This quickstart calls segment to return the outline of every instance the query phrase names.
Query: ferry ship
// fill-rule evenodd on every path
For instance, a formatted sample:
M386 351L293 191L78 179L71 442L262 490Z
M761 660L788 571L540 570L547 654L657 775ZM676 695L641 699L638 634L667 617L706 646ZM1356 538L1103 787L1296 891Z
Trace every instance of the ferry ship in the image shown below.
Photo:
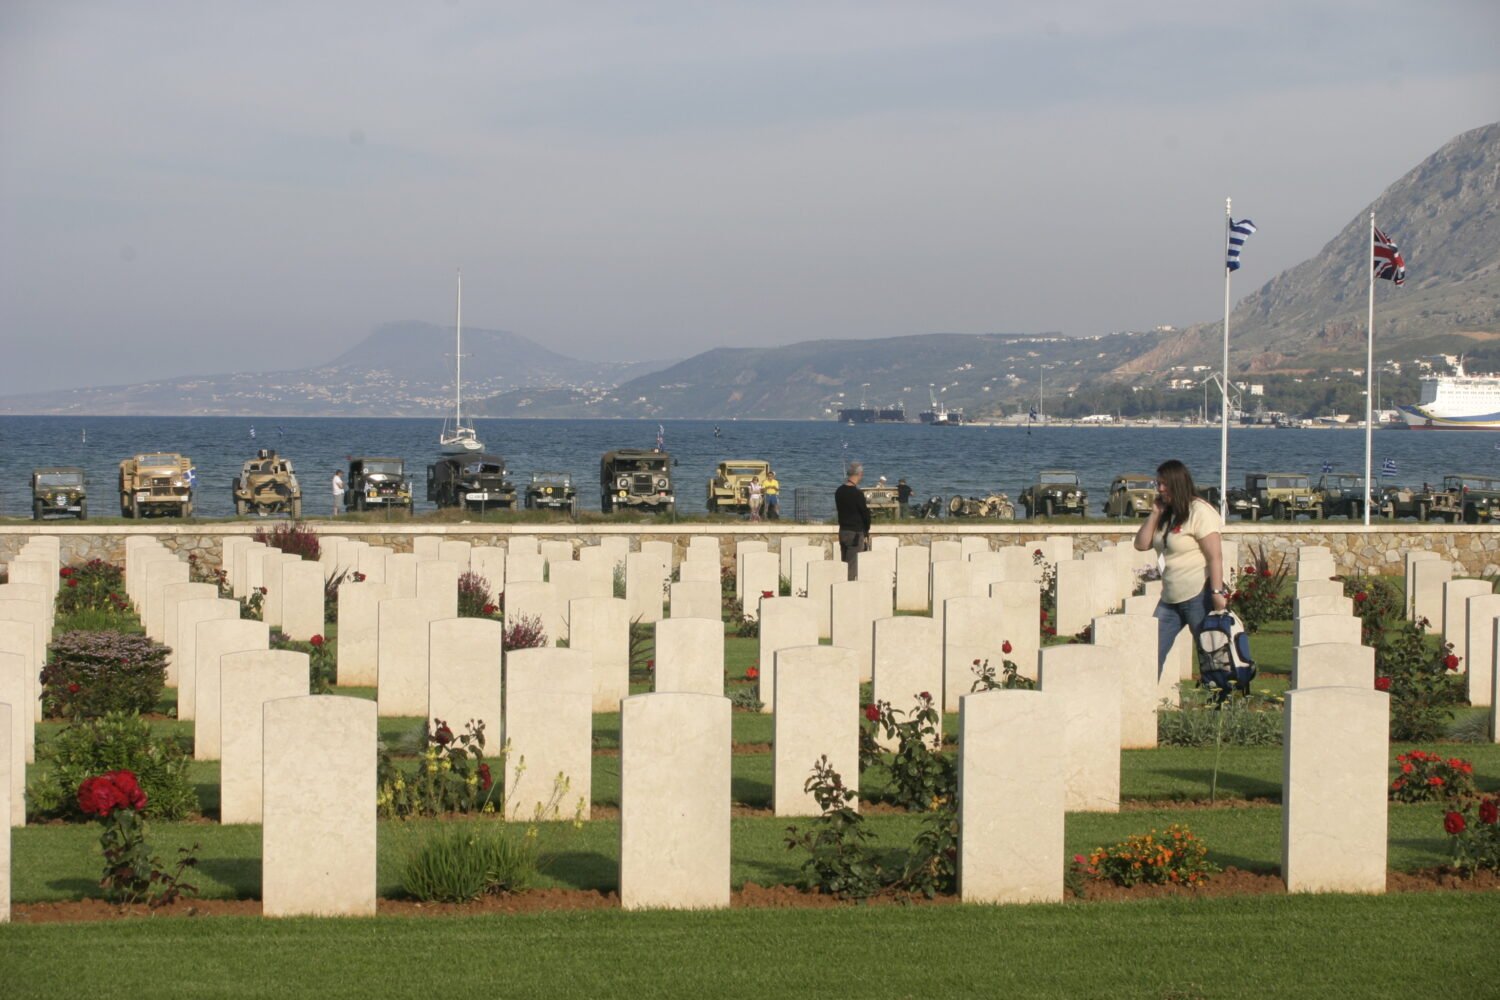
M1415 405L1403 404L1398 406L1399 414L1409 428L1421 430L1440 429L1465 429L1500 430L1500 375L1467 375L1460 358L1453 375L1425 377L1421 381L1421 400Z

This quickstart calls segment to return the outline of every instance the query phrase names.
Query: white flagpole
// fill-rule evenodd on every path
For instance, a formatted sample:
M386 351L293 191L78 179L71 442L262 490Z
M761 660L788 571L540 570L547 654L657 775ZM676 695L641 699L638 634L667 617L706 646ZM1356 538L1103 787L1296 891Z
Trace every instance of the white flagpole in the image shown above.
M1223 345L1221 379L1221 444L1220 467L1220 519L1227 519L1229 409L1228 387L1229 383L1229 339L1232 271L1228 267L1227 257L1232 221L1232 206L1230 198L1226 198L1226 222L1224 246L1226 256L1225 265Z
M1372 209L1370 213L1370 224L1369 235L1365 250L1365 264L1369 274L1367 329L1367 370L1365 436L1365 482L1366 496L1363 503L1364 513L1363 523L1368 528L1371 523L1371 496L1373 492L1372 469L1373 391L1373 313L1375 286L1375 273L1373 253L1375 230L1375 215Z

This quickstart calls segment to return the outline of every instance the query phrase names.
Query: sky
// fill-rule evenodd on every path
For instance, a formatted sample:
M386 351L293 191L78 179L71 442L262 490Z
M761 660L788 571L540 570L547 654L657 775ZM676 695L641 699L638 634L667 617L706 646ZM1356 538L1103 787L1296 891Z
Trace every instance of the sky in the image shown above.
M608 360L679 358L712 348L938 332L1062 332L1073 336L1210 320L1221 313L1225 197L1259 226L1235 278L1236 299L1317 251L1382 190L1457 133L1500 119L1500 5L1490 0L1268 0L1254 4L1097 0L1054 5L953 2L480 3L469 0L42 2L2 0L0 21L0 394L218 372L286 369L327 362L385 321L452 322L455 272L463 268L465 325L513 331L573 357Z

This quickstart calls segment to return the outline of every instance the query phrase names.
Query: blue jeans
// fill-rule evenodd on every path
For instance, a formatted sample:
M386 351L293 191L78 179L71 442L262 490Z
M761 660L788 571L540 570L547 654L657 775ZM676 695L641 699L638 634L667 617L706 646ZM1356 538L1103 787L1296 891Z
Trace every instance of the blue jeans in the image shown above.
M1194 650L1198 657L1200 673L1205 668L1204 655L1198 644L1198 638L1204 621L1211 610L1211 593L1206 585L1200 594L1184 603L1170 604L1160 600L1154 612L1158 625L1158 678L1162 673L1169 654L1183 627L1190 628Z

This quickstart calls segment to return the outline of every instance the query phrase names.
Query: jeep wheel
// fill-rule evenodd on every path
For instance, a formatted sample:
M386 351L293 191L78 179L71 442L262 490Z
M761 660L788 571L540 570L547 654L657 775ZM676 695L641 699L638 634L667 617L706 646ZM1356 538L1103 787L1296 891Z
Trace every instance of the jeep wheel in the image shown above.
M301 516L301 497L291 500L291 517L295 520L300 520Z
M601 494L600 508L602 514L609 514L612 512L611 495L606 492Z
M1043 499L1043 515L1049 518L1054 514L1054 501L1050 498Z
M1478 524L1480 521L1477 508L1473 505L1466 505L1463 510L1463 521L1467 524Z
M1417 519L1420 521L1425 522L1430 519L1430 509L1428 505L1424 503L1419 505L1417 511Z
M248 511L248 505L245 500L236 499L235 504L235 511L237 516L242 517L246 516Z
M1271 513L1274 520L1281 520L1288 519L1289 513L1287 506L1282 501L1275 501L1272 505Z
M1363 504L1355 500L1350 506L1349 515L1350 520L1363 520Z
M37 521L42 521L44 516L44 502L38 498L33 504L33 519Z
M79 510L77 516L80 521L87 519L87 501L81 501L79 505Z

